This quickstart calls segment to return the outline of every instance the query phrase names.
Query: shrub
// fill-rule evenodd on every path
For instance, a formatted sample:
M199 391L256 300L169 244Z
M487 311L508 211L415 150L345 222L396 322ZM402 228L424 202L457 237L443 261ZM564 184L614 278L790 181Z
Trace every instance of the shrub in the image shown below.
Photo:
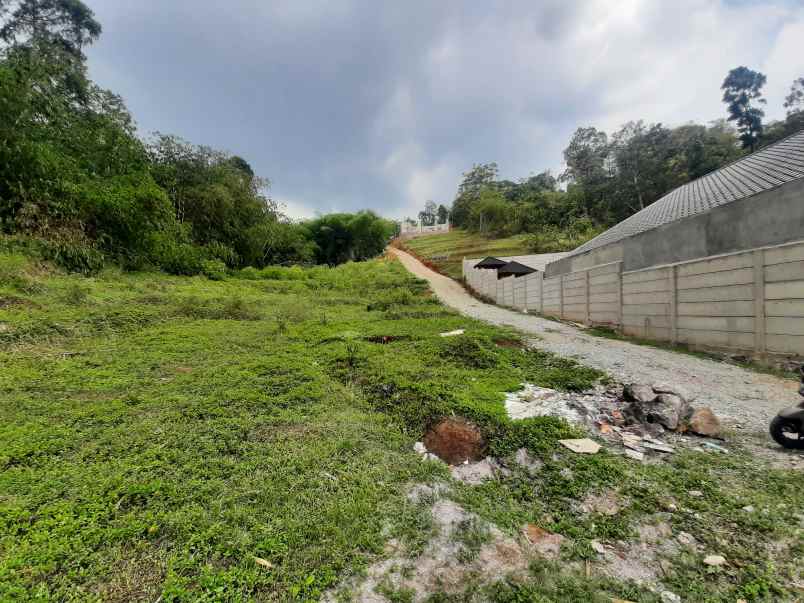
M202 260L202 272L208 279L218 281L224 280L226 277L227 267L225 263L218 259Z
M73 233L69 234L63 234L55 238L43 241L42 248L43 257L52 261L59 266L70 272L75 272L87 275L97 274L104 266L105 257L102 251L97 248L94 243L80 233Z

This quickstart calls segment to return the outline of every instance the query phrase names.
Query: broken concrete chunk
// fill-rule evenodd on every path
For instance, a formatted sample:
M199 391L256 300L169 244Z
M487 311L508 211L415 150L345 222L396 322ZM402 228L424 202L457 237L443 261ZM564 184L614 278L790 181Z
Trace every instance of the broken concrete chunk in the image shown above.
M674 453L674 448L670 446L651 438L647 438L643 438L642 445L646 448L657 451L665 453Z
M559 440L560 444L576 453L587 454L595 454L600 450L601 446L592 440L587 438L583 438L581 439L573 439Z
M696 409L693 413L689 421L688 426L689 430L696 434L704 436L713 437L718 436L721 430L721 426L718 419L710 408L705 407Z
M653 402L656 398L656 394L651 386L646 384L628 384L624 386L623 395L624 399L631 402L636 402L644 404Z
M465 333L465 329L458 329L452 331L440 333L441 338L442 337L448 337L462 335Z
M717 567L726 564L726 558L720 555L709 555L704 558L703 563L708 566Z
M626 448L624 452L625 452L625 456L632 459L640 462L644 460L644 453L633 449Z

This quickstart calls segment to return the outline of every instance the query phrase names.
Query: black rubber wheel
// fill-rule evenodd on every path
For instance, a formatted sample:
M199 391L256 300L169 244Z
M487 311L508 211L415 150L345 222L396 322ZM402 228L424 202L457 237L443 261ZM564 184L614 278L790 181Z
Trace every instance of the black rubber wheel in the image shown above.
M804 449L804 435L800 426L797 422L779 417L775 417L770 424L770 434L775 441L783 447L791 449Z

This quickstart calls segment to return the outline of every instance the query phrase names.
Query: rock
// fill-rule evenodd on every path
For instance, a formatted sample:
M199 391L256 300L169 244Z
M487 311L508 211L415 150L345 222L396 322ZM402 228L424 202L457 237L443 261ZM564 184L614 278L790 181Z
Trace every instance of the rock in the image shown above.
M425 446L422 442L416 442L414 443L413 450L417 453L421 455L427 454L427 450Z
M717 567L726 564L726 558L720 555L709 555L704 558L703 563L709 566Z
M472 485L477 485L487 480L495 478L496 471L498 467L496 463L491 457L490 457L476 463L463 464L451 467L451 473L454 478L465 483Z
M485 445L482 435L477 426L461 418L448 418L441 421L428 431L424 438L424 444L429 452L435 455L449 464L456 465L468 460L475 461L482 459Z
M634 460L641 462L644 458L644 453L642 452L626 448L624 452L625 452L625 456Z
M747 505L742 508L742 510L749 513L753 513L755 509L752 505Z
M632 423L647 424L656 423L670 430L676 430L681 422L686 418L688 408L684 399L674 394L663 393L655 396L654 400L647 402L633 401L623 409L623 413L627 420Z
M619 513L621 508L619 499L617 495L614 491L609 490L601 494L591 494L587 495L580 505L581 511L585 513L596 513L607 516L613 516Z
M715 437L719 435L721 430L720 422L711 409L707 407L703 407L695 410L689 420L688 425L689 430L699 435L711 437Z
M696 539L691 534L682 531L676 537L679 543L688 546L694 546L696 543Z
M657 382L652 385L653 391L657 394L671 394L680 397L686 401L690 401L690 397L684 389L680 387L661 382Z
M662 591L660 594L660 598L663 603L681 603L681 599L680 596L670 591Z
M596 454L601 448L599 444L588 438L584 438L580 439L575 439L557 440L560 444L576 453L585 454Z
M624 399L630 402L637 402L643 404L648 404L653 402L656 398L656 394L651 386L646 384L628 384L624 386L623 393Z
M528 541L539 554L548 559L556 559L559 555L561 546L565 539L563 536L549 532L533 524L527 524L523 530L524 534Z
M514 458L515 462L526 469L531 473L537 472L542 469L543 463L539 459L534 457L528 452L526 448L521 448L516 451Z

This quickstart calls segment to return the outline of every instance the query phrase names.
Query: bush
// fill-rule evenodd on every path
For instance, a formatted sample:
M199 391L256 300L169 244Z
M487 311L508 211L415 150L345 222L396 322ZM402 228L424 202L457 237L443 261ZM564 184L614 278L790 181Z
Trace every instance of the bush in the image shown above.
M59 266L70 272L75 272L87 275L97 274L104 266L105 257L102 251L96 248L95 244L80 233L65 234L49 240L42 241L42 254L44 258L52 261Z
M527 240L528 248L535 253L552 253L572 250L585 243L603 232L605 228L596 226L587 217L575 222L563 229L552 225L543 226L540 231L529 236Z
M218 259L202 260L202 272L209 280L220 281L226 279L227 268L225 263Z

